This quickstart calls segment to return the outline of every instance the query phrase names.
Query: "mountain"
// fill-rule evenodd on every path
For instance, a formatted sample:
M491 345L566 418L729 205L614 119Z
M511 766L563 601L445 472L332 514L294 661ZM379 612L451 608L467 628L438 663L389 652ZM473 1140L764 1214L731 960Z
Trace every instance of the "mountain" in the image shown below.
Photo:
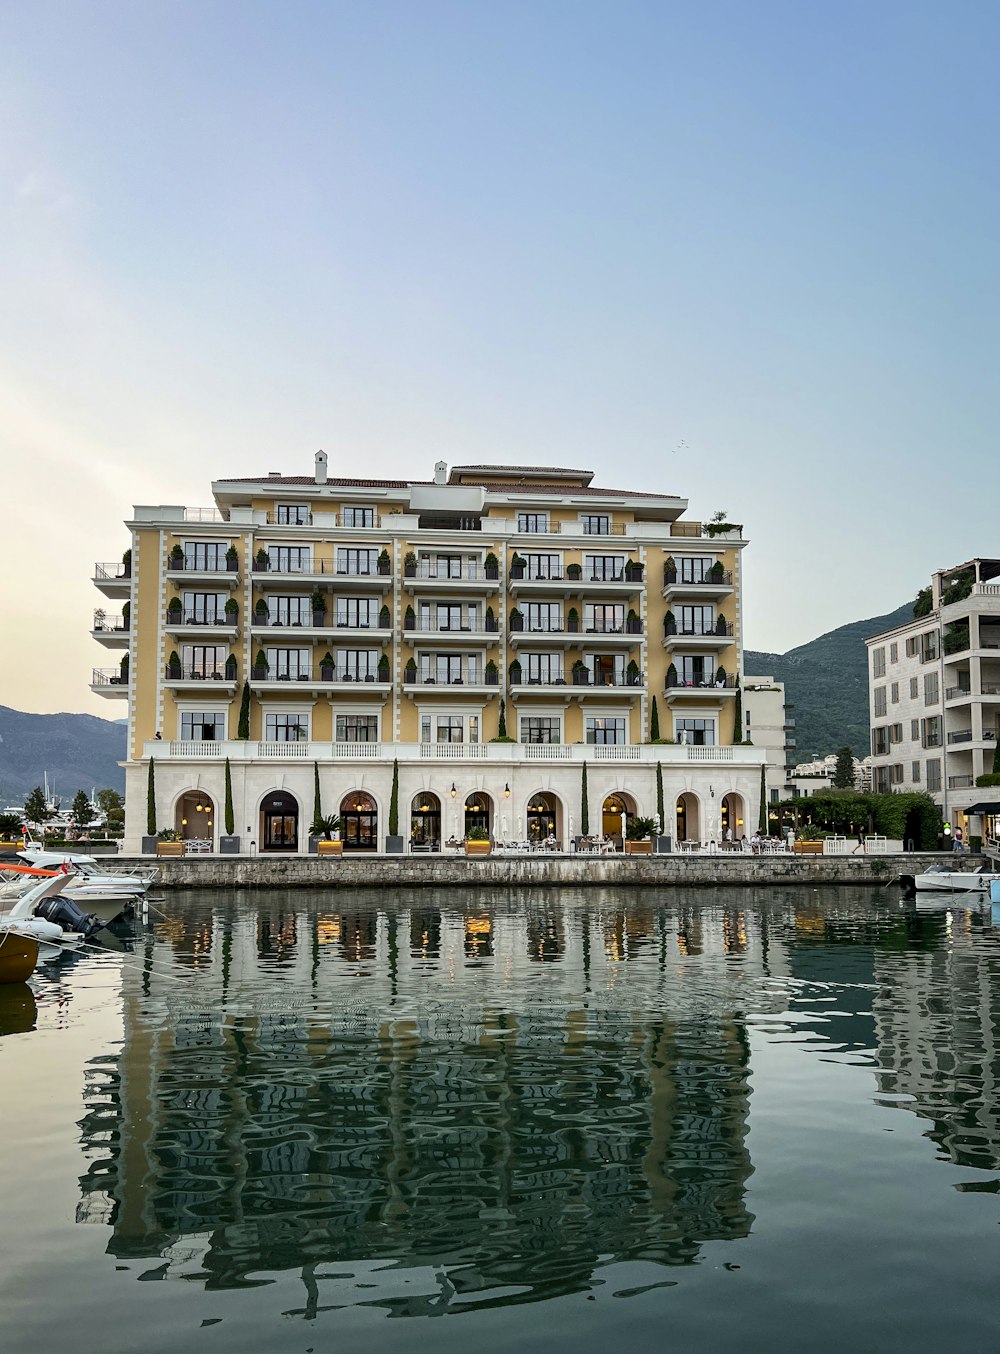
M0 805L20 805L29 791L43 782L43 776L47 772L50 788L65 805L79 789L111 788L124 793L124 771L117 764L126 754L126 725L124 721L109 721L83 714L28 714L0 705Z
M794 708L797 762L809 760L815 755L826 755L847 744L861 758L870 752L867 654L864 639L912 619L912 600L889 614L849 623L782 654L744 650L744 671L751 675L771 675L785 684L787 700Z

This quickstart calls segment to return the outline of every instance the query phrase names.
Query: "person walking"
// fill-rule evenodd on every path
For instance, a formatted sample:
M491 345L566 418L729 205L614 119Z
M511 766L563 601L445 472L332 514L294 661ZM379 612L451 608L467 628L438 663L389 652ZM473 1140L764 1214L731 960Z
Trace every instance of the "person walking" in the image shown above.
M954 834L952 852L961 854L964 851L963 836L961 828L956 828Z
M857 834L857 844L852 854L856 854L859 850L863 852L864 851L866 836L866 832L864 826L859 826Z

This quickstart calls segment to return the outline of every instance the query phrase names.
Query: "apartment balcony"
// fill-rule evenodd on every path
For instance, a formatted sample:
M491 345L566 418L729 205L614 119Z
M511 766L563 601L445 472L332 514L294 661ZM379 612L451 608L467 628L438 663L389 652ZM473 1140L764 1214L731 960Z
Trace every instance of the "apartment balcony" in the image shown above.
M565 573L540 577L528 576L524 565L512 565L509 574L509 592L514 595L586 595L590 597L628 597L642 593L644 586L644 567L640 564L628 562L619 574L607 575L587 571L577 564L568 566Z
M570 698L607 700L610 692L614 692L614 699L632 699L642 696L647 691L642 674L615 673L609 676L596 676L588 670L571 670L568 677L552 678L533 677L515 673L509 674L510 695L514 699L532 700L538 697L553 697L567 702Z
M680 577L676 570L671 570L665 567L662 594L666 600L701 599L721 599L731 594L734 590L733 576L732 571L712 570L702 579L695 581Z
M958 790L971 788L974 784L974 777L969 775L948 776L948 786L949 790Z
M126 599L130 596L131 586L131 569L121 562L95 563L92 582L103 595L110 599Z
M950 731L947 735L947 744L956 752L973 751L987 748L991 750L995 747L997 735L995 730L983 730L982 734L977 736L972 729Z
M127 699L129 692L129 680L127 672L123 672L119 667L110 670L98 669L92 670L90 689L95 694L114 699Z
M390 674L383 666L382 672L359 673L339 668L335 665L321 664L314 668L285 671L255 667L251 673L250 682L255 695L280 695L287 698L295 693L318 694L341 692L383 700L392 690Z
M473 644L486 647L498 644L500 640L500 626L494 618L470 617L468 623L453 625L439 622L432 618L415 618L408 622L404 620L403 631L404 640L418 647L425 640L432 640L435 646L449 648Z
M227 668L208 669L204 668L186 668L178 664L168 664L164 671L164 684L169 688L176 691L196 691L203 694L234 696L238 684L235 663L231 663Z
M471 662L429 667L408 665L404 672L403 687L415 700L443 696L453 700L458 693L492 695L499 694L499 673L496 667Z
M666 625L662 647L669 650L678 649L692 650L721 650L732 644L734 633L733 623L719 624L709 632L681 629L673 625Z
M168 559L165 577L179 587L201 587L209 584L231 588L239 585L241 581L236 560L229 564L224 563L220 566L194 563L172 555Z
M950 705L968 703L981 699L989 703L1000 698L1000 683L983 681L981 685L981 691L977 693L973 692L970 688L963 685L946 688L945 693L945 702Z
M723 681L710 680L702 682L667 681L664 694L668 705L691 703L700 703L718 698L734 698L737 684L735 676L727 676Z
M420 560L404 566L403 587L409 590L427 591L433 593L449 592L458 594L495 592L500 586L499 569L468 561L460 566L452 564L440 564L435 561Z
M223 611L205 616L198 616L175 609L168 609L166 615L165 630L170 636L180 639L188 638L206 640L215 638L230 641L238 635L237 622L239 613Z
M126 649L129 645L131 633L128 621L122 616L107 616L104 611L99 609L94 612L94 619L91 633L93 638L109 649Z
M626 620L621 627L589 627L579 621L567 620L561 625L535 626L525 622L523 618L512 618L509 623L508 638L510 645L515 648L532 648L552 646L569 646L601 649L632 648L644 642L645 637L643 623L638 620Z
M285 585L325 583L350 586L354 590L385 592L391 585L391 562L377 560L372 568L365 569L350 565L338 565L335 559L316 556L311 556L299 562L267 558L255 559L253 566L254 583L271 583Z
M378 624L372 625L350 623L346 621L334 620L329 627L322 629L322 637L337 643L352 643L359 642L367 644L382 646L391 642L393 635L392 629Z

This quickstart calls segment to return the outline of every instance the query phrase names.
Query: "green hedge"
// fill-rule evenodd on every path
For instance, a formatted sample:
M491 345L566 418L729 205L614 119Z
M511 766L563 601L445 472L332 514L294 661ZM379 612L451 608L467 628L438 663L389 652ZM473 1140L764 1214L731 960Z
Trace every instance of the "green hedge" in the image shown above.
M834 795L819 795L784 801L779 807L784 814L793 813L801 819L811 819L816 826L848 836L860 825L877 834L895 840L913 839L916 850L936 851L942 824L941 811L929 795L912 793L888 794L859 794L840 791Z

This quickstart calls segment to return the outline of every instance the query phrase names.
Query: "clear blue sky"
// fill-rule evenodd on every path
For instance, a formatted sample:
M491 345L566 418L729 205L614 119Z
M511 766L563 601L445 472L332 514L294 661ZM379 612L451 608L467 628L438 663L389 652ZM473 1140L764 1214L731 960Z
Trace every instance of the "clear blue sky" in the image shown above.
M322 446L334 472L430 475L433 460L586 464L605 483L686 494L697 517L722 507L747 525L747 647L784 650L842 622L886 611L917 591L933 568L1000 550L997 521L997 59L1000 9L995 3L610 3L52 3L33 0L0 8L0 456L29 511L7 520L7 548L20 563L5 585L3 621L24 637L60 635L59 663L32 653L0 680L0 704L120 713L86 692L89 667L110 661L87 636L92 561L118 558L126 542L120 523L133 502L207 502L211 477L270 470L305 474Z

